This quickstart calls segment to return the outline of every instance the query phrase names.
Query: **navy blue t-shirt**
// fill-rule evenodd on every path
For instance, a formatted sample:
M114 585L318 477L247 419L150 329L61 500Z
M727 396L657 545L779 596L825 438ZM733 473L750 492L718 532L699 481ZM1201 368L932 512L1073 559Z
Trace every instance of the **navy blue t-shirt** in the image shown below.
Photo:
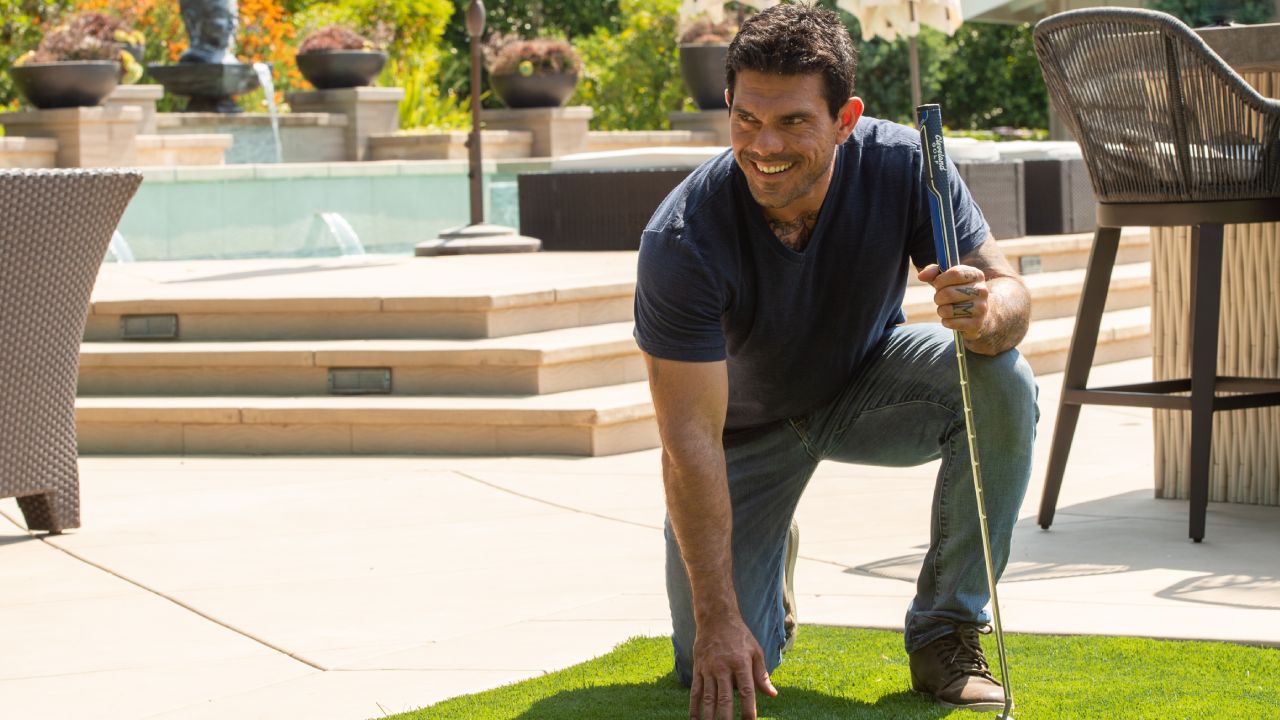
M641 349L654 357L682 361L727 361L730 388L726 429L748 428L806 414L834 398L876 350L890 329L904 321L901 309L910 259L919 268L936 261L918 132L894 123L863 117L848 140L837 148L833 177L810 240L802 253L787 248L771 231L749 191L745 178L729 151L700 166L664 200L644 230L640 246L635 311L635 337ZM952 166L953 207L961 257L976 249L987 237L988 224Z

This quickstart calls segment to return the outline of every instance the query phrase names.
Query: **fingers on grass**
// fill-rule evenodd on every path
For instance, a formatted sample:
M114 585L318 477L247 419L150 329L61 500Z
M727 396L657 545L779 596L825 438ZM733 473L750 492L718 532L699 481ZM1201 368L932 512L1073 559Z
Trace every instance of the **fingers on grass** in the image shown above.
M716 720L734 720L733 716L734 706L734 698L733 685L731 676L726 673L717 677L716 704Z
M755 688L750 668L741 667L736 670L735 675L737 693L741 708L740 720L756 720L757 714L755 692Z
M771 697L776 697L778 693L772 684L766 667L764 661L762 653L757 653L753 658L753 671L755 678L755 686L763 691Z

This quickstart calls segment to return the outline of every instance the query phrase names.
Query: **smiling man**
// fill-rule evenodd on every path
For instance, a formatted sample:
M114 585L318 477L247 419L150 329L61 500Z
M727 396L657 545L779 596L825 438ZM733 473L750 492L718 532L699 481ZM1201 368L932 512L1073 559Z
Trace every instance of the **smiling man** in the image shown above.
M822 460L899 467L942 459L933 499L929 545L904 627L913 688L951 706L998 711L1003 692L989 670L978 637L986 629L988 596L951 329L961 330L968 350L996 571L1005 568L1013 525L1028 482L1037 413L1032 372L1014 348L1026 332L1030 311L1026 290L991 238L984 217L963 185L957 182L952 195L963 262L942 273L935 262L919 135L911 129L863 116L863 102L854 95L855 52L844 27L832 12L798 4L776 6L748 18L729 48L726 76L733 149L696 169L659 207L642 236L635 310L637 340L646 357L661 437L667 508L667 575L677 676L690 686L690 718L730 718L737 698L743 719L756 718L755 693L777 694L768 676L794 638L794 607L788 587L798 547L792 516L809 478ZM940 323L905 326L901 310L909 261L934 289ZM849 524L878 522L874 508L848 507Z

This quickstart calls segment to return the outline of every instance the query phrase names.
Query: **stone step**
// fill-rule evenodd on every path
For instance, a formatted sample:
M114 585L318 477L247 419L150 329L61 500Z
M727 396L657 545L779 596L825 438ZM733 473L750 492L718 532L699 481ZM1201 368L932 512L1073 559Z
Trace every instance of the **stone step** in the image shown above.
M1085 274L1083 268L1030 275L1023 278L1032 297L1032 320L1075 318ZM1150 262L1141 262L1115 266L1113 270L1106 307L1109 311L1147 306L1151 303ZM904 310L909 323L937 319L936 306L933 301L934 292L933 287L921 284L907 289L904 299Z
M659 440L646 382L535 396L518 397L368 396L346 397L84 397L77 400L76 412L79 447L84 454L292 454L351 455L442 454L509 455L547 454L589 456L608 455L656 447Z
M998 245L1015 269L1024 275L1028 275L1086 268L1094 237L1094 232L1058 235L1034 236L999 241ZM1150 261L1150 247L1149 228L1123 228L1116 261L1117 265ZM914 272L909 272L909 282L914 285L922 285Z
M1105 312L1100 323L1099 337L1093 364L1097 365L1151 356L1150 310L1149 306ZM1075 321L1074 316L1033 322L1019 348L1037 375L1060 372L1065 368L1066 358Z
M635 253L541 253L418 258L375 256L274 260L104 264L95 287L85 337L89 341L104 342L141 337L182 341L503 337L547 330L630 321L635 278Z
M86 454L533 454L606 455L657 447L658 435L645 381L529 396L422 396L386 395L278 397L254 396L146 397L80 397L77 402L77 421L81 451ZM1095 364L1149 356L1150 352L1150 309L1134 308L1104 313ZM1020 348L1038 375L1063 369L1074 317L1035 321Z
M399 395L457 394L548 394L589 387L628 383L645 380L644 364L632 337L632 323L625 322L479 340L399 339L187 342L181 343L89 342L82 344L79 383L80 395L201 396L226 395L320 395L359 392L349 385L352 370L367 370L389 379L388 393Z
M1061 235L1035 236L1000 241L999 246L1014 267L1025 275L1086 268L1094 237L1094 232ZM1149 229L1145 227L1122 229L1116 261L1117 265L1146 262L1150 261L1150 244Z

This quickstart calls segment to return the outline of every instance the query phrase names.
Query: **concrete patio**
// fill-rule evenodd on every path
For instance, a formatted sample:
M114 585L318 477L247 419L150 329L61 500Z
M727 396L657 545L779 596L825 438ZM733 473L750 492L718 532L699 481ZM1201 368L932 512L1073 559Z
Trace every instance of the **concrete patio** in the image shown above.
M662 498L657 450L597 458L521 457L307 458L83 458L84 528L59 537L33 539L19 526L15 500L0 501L0 639L0 717L371 719L555 670L600 654L632 635L668 632L662 581ZM1054 528L1046 534L1033 521L1061 375L1043 375L1038 460L1001 593L1008 631L1122 634L1280 644L1280 508L1210 504L1207 541L1195 546L1186 537L1187 503L1152 499L1150 419L1146 410L1086 407ZM797 581L801 622L899 628L925 541L933 466L903 470L830 465L821 468L799 510L803 538ZM1136 381L1149 375L1149 359L1096 368L1095 380Z

